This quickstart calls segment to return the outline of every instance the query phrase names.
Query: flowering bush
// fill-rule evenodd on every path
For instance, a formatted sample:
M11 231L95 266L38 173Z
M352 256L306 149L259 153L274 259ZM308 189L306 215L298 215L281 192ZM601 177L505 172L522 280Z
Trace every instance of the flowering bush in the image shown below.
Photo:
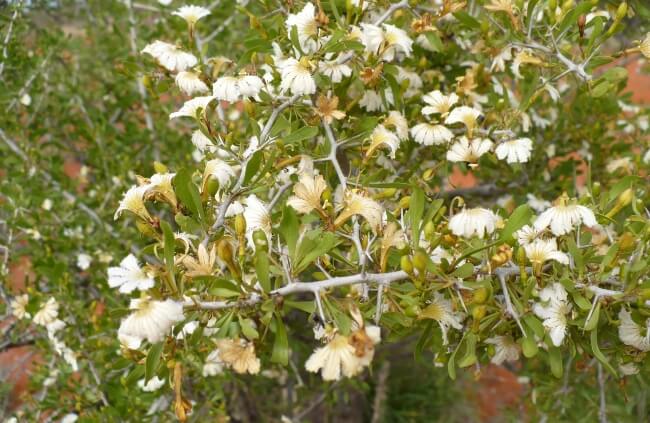
M617 49L612 40L634 13L624 1L614 7L596 1L291 2L279 8L266 2L241 4L250 26L238 56L212 55L209 44L198 42L212 11L198 6L184 6L170 14L169 19L186 20L186 36L153 39L141 51L146 70L142 84L154 92L169 94L183 103L169 115L170 125L194 145L196 163L154 164L155 173L139 177L125 192L113 218L131 222L143 237L132 251L122 251L119 265L108 266L107 285L120 295L109 304L124 385L139 383L144 391L173 390L172 409L183 422L202 404L192 404L191 385L218 376L231 381L252 374L285 379L287 368L299 378L316 373L325 383L361 376L374 366L374 356L384 346L414 340L406 345L418 357L426 356L455 380L461 368L479 373L485 364L520 363L533 385L547 374L570 384L568 373L574 360L594 370L602 394L606 379L647 374L650 347L650 214L644 205L648 200L648 111L627 103L625 69L614 60L632 54L649 57L650 36ZM17 319L29 319L46 329L57 352L75 369L78 365L74 353L57 336L66 324L58 318L63 301L16 296L10 305ZM471 186L454 186L460 175L472 180ZM541 384L534 389L541 398L551 397ZM600 402L600 419L608 417L604 398Z

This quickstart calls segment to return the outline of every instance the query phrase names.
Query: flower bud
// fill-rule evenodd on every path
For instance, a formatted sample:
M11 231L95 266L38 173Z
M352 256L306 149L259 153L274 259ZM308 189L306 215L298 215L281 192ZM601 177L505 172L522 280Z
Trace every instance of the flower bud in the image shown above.
M613 208L607 213L607 217L611 218L620 212L624 208L631 203L634 198L634 191L630 188L628 188L619 195Z
M472 302L476 304L481 304L485 303L488 297L488 292L486 288L482 287L479 288L474 290L472 294Z
M442 217L443 217L447 210L447 208L446 206L442 206L436 213L433 218L433 222L436 223L438 223Z
M256 230L253 234L253 240L255 245L257 249L260 249L266 251L268 250L268 239L265 232L263 230L259 229L260 230Z
M408 209L410 205L410 201L411 197L410 196L406 196L402 198L401 198L399 202L399 207L402 209Z
M601 184L598 182L594 182L592 185L592 196L595 198L599 197L601 193Z
M219 188L219 184L218 180L214 177L210 176L207 180L205 184L204 189L208 194L209 196L213 196L217 191Z
M479 306L475 306L472 310L472 317L476 320L481 320L486 315L487 307L484 305L477 305Z
M428 182L429 181L435 176L435 169L431 168L426 170L425 170L422 176L423 180Z
M410 275L413 274L413 264L409 256L405 255L401 257L400 264L402 270Z
M430 221L426 223L424 227L424 233L427 238L429 238L435 235L435 224L431 221Z
M153 166L156 173L158 173L163 174L168 172L168 168L163 163L156 161L154 161Z
M628 6L626 2L622 2L618 7L615 18L616 21L619 21L626 17L628 9Z
M237 214L235 218L235 227L236 233L238 237L242 237L245 235L246 229L246 221L243 215L241 214Z
M136 219L136 226L138 230L139 230L141 234L147 237L152 238L156 237L157 235L156 231L153 229L151 225L138 219Z
M228 241L222 239L217 242L217 254L223 261L228 262L232 262L233 252L232 247Z
M415 252L415 253L412 261L413 265L418 272L419 274L423 274L426 270L427 265L429 260L428 256L421 250L419 250Z
M525 266L526 262L526 255L525 251L523 247L519 247L517 250L517 256L516 254L517 260L517 264L518 262L519 266Z

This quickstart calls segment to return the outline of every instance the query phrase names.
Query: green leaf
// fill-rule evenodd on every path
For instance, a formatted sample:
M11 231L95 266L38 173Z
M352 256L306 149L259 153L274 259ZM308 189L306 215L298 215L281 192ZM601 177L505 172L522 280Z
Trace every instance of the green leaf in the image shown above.
M458 363L458 367L463 368L468 367L476 363L477 359L475 352L476 345L477 339L477 335L470 333L465 337L465 343L464 341L465 349L465 353Z
M433 31L425 32L425 36L433 48L436 52L442 52L444 48L443 44L440 38L437 33Z
M282 320L277 312L275 315L275 339L272 351L271 361L285 366L288 364L289 350L289 345L287 336L286 329Z
M247 339L252 340L259 338L259 334L252 320L247 318L243 319L239 318L239 324L241 328L242 332Z
M315 301L301 301L289 300L285 299L283 303L284 305L292 308L297 309L309 314L314 313L316 309Z
M425 201L425 195L422 189L415 187L413 190L410 201L409 210L409 216L412 234L413 243L413 247L416 248L419 246L420 232L421 234L420 228L424 211Z
M568 236L566 240L567 242L567 246L570 254L573 258L574 264L580 275L584 275L585 266L584 259L582 253L582 251L578 248L574 239Z
M609 81L604 80L600 82L591 90L591 96L595 98L598 98L603 96L611 91L614 87Z
M481 25L479 21L464 11L459 11L454 13L453 12L453 16L463 25L471 29L478 29Z
M577 20L580 15L585 14L593 7L593 3L589 1L584 1L574 7L571 11L566 14L559 27L556 33L560 34L571 25L575 25L577 29Z
M297 214L291 206L285 205L283 212L282 217L278 231L282 236L284 241L288 248L290 257L293 259L295 255L296 246L299 235L299 222Z
M453 276L458 278L463 279L467 278L473 275L474 271L474 266L470 263L466 263L461 266L455 269L451 276Z
M159 364L162 353L164 342L160 342L152 345L147 355L145 365L145 384L155 375Z
M269 274L269 268L268 253L263 250L258 248L255 255L255 268L257 277L260 284L263 290L267 293L271 291L271 284Z
M263 152L260 150L253 154L253 155L249 160L246 167L244 179L243 182L245 186L259 171L263 156Z
M550 346L548 350L549 362L552 374L557 378L561 378L563 374L563 365L561 352L560 348L554 346Z
M294 272L297 274L306 269L314 260L328 252L338 244L339 242L334 234L330 232L324 232L320 229L316 229L306 233L302 238L300 244L297 249L294 266Z
M504 228L501 233L501 239L505 242L510 241L514 233L522 227L527 223L528 223L533 215L533 211L527 204L523 204L515 209L509 218Z
M527 336L522 339L521 347L522 345L522 351L525 357L530 358L536 356L539 350L537 343L534 338L534 336Z
M594 355L599 361L614 377L618 377L616 370L612 366L599 348L597 334L598 332L596 327L595 329L591 331L591 335L590 337L591 343L591 347Z
M319 131L319 128L314 126L304 126L290 133L290 134L283 138L284 144L292 144L307 139L311 139L318 135Z
M164 257L167 270L173 279L174 258L175 250L175 237L170 225L167 221L161 219L160 225L163 231L164 239Z
M174 177L173 182L174 190L181 203L187 207L194 216L198 216L200 222L205 222L204 210L200 199L200 195L197 187L192 181L192 173L186 169L180 169Z
M602 304L599 300L595 307L593 312L590 317L588 321L586 321L584 329L586 330L584 331L591 331L595 329L596 329L598 323L601 305Z

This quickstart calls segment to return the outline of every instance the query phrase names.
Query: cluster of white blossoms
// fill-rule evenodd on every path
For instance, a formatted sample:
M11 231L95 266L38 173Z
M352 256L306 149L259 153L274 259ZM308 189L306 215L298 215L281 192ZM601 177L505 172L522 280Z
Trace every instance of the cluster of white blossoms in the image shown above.
M120 323L119 340L130 350L164 340L187 341L200 324L210 342L202 369L203 376L215 376L228 369L237 374L260 374L266 348L256 333L259 322L281 339L278 320L244 318L249 306L297 292L313 293L319 320L316 338L322 342L305 362L305 368L329 381L357 375L370 365L382 333L378 326L367 325L355 304L346 302L339 312L352 314L352 328L335 327L334 313L320 302L330 289L350 285L349 299L369 299L372 283L377 285L376 323L386 310L404 310L380 296L392 281L410 280L418 289L426 282L432 288L423 294L414 317L440 327L442 345L451 352L459 330L465 333L482 318L474 304L465 305L466 292L499 276L502 290L495 296L514 321L478 338L495 364L519 360L522 344L505 326L524 330L515 309L522 306L539 327L535 343L549 348L564 344L575 311L568 284L542 278L547 269L574 270L569 241L583 226L599 231L592 205L562 196L553 204L528 193L529 213L538 213L509 232L515 240L498 237L510 220L487 207L466 207L448 217L429 214L418 234L416 191L423 192L422 209L436 194L424 173L396 168L391 165L429 154L435 157L416 162L437 171L439 165L476 167L490 157L494 165L529 163L534 150L533 134L526 137L532 123L544 128L552 123L533 110L497 119L489 108L487 94L477 88L477 63L462 64L469 69L451 85L435 71L424 71L412 65L414 52L435 50L423 32L436 32L424 16L410 30L419 34L414 43L408 31L390 23L391 13L364 13L355 25L332 27L320 3L308 2L286 16L278 36L248 64L222 57L200 60L176 46L157 41L143 50L174 76L178 89L190 98L169 118L186 118L194 125L191 142L200 152L201 167L189 182L197 191L180 193L176 174L160 170L149 178L141 178L126 192L114 217L130 213L160 241L160 221L147 207L148 202L166 203L182 231L174 234L173 257L165 257L166 270L160 272L153 263L142 268L133 254L108 271L108 285L126 294L139 290L141 297L130 299L131 314ZM522 66L535 64L536 56L527 51L508 46L494 59L492 71L503 71L510 60L515 78L521 77ZM624 309L618 333L622 342L644 352L650 350L649 337ZM528 281L525 304L513 306L502 270ZM334 238L338 253L299 250L310 232ZM176 271L183 282L182 301L165 297L168 286L156 287L156 277ZM375 163L392 185L383 192L364 180ZM186 6L174 14L185 18L191 30L210 11ZM312 285L301 281L305 255L318 270L319 281ZM184 307L210 314L207 326L197 319L178 327L185 319ZM494 93L506 99L515 95L493 78ZM222 308L235 310L224 320L229 327L217 328ZM224 286L201 291L205 280L218 279ZM452 272L471 270L471 287ZM343 150L359 155L347 163L337 157ZM141 388L155 390L161 383L154 378ZM556 100L560 93L550 85L543 90ZM497 261L486 255L489 248L497 247ZM295 234L285 235L286 225L295 224ZM445 284L431 276L433 264ZM289 206L278 219L277 204ZM511 260L516 247L519 267ZM485 260L477 266L478 254L486 254ZM398 262L402 271L388 272ZM165 256L170 252L165 232ZM414 263L423 250L426 258ZM330 166L329 176L320 163ZM410 191L410 197L394 198Z
M73 371L78 371L79 367L75 352L70 348L66 344L59 335L59 332L66 327L66 323L59 318L59 311L60 305L54 297L50 297L47 301L39 306L30 302L30 298L28 294L22 294L15 297L10 304L12 315L18 319L31 319L36 324L42 326L46 329L48 338L54 351L71 367ZM35 309L34 316L27 309Z

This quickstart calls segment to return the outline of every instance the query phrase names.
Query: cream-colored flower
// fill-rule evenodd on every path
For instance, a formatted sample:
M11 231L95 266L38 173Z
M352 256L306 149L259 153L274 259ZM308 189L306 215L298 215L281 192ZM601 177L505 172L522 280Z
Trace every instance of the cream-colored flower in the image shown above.
M557 243L555 239L540 239L538 238L526 245L523 246L527 257L533 265L540 266L548 260L554 260L565 265L569 263L569 257L563 252L557 250Z
M366 157L370 157L377 148L384 146L389 148L390 152L389 156L393 159L395 159L395 154L400 144L400 138L394 133L388 130L385 126L380 124L373 131L370 136L370 145L366 153Z
M169 173L159 174L157 173L152 175L147 186L146 184L147 189L145 195L145 199L149 200L152 199L160 199L169 203L175 208L177 204L177 198L172 183L175 173Z
M567 315L571 309L571 304L567 302L568 294L561 284L556 282L544 288L540 293L541 303L534 303L533 310L536 315L544 320L543 325L549 332L553 345L560 346L562 343L566 333L567 323Z
M200 119L200 113L204 113L210 103L215 100L215 96L202 96L200 97L196 97L185 102L182 107L178 111L174 112L169 115L170 120L179 117L191 117L195 119Z
M290 91L293 95L310 95L315 93L316 89L316 85L311 72L311 67L308 61L304 58L299 61L294 58L288 58L283 64L281 68L281 81L280 90L284 92Z
M248 196L245 202L244 212L243 212L246 223L246 233L248 242L250 246L254 246L253 238L253 233L258 230L264 231L270 240L271 234L271 217L265 204L256 196L253 194Z
M381 205L367 196L361 191L354 189L349 189L344 192L342 209L335 222L335 227L340 225L354 215L360 215L367 221L375 233L380 232L382 224L383 208Z
M108 267L108 285L112 288L119 287L119 292L124 293L130 293L136 289L143 291L153 287L155 283L154 279L141 268L136 257L132 254L128 254L120 263L119 267Z
M318 23L316 19L316 11L314 5L308 2L299 13L288 15L285 23L288 35L290 34L295 26L300 47L305 54L313 53L318 50L318 45L317 41L318 33Z
M146 185L142 186L133 186L125 193L122 200L120 201L119 206L114 215L114 219L116 219L122 215L124 211L128 211L145 220L150 222L151 217L144 203L144 196L149 187Z
M52 323L56 320L58 315L59 305L55 298L51 297L46 303L42 305L38 312L35 314L33 319L34 323L44 326L46 326Z
M423 115L428 116L432 114L440 114L442 118L446 118L453 106L457 103L459 99L457 95L453 93L448 96L442 94L438 89L423 96L422 99L428 105L424 107L421 112Z
M406 119L403 114L397 111L390 111L387 117L384 119L383 123L384 127L393 128L399 139L403 141L407 139L409 132L408 123Z
M528 138L520 138L509 141L503 142L497 145L495 152L498 159L502 160L506 159L507 163L525 163L530 159L532 148L532 141Z
M142 52L150 55L162 66L172 72L177 72L184 71L196 65L198 61L194 55L183 51L174 45L160 41L156 41L148 45L142 50Z
M469 209L465 208L460 212L454 215L449 221L448 227L454 235L461 236L468 238L475 236L482 238L494 232L500 219L495 213L488 209L482 208L473 208Z
M535 229L540 230L550 227L552 233L557 236L563 235L572 231L575 226L582 224L589 227L594 227L597 223L594 213L590 209L585 206L574 204L569 204L569 197L565 194L558 199L556 205L546 210L535 220L534 225Z
M487 139L475 138L470 141L464 136L459 138L459 140L452 144L446 156L447 160L453 162L467 162L471 164L475 164L481 156L489 151L493 144L491 140Z
M28 318L32 317L30 313L26 311L26 307L29 301L29 297L28 294L23 294L17 296L12 300L10 304L12 311L12 315L19 319Z
M138 386L142 391L147 392L152 392L156 391L166 384L166 380L162 379L157 376L153 376L146 384L144 379L140 379L138 382Z
M645 333L642 333L640 326L632 319L630 312L625 309L621 309L618 315L620 322L618 330L619 337L624 344L635 348L641 351L647 352L650 351L650 319L646 319Z
M235 169L223 160L219 159L212 159L207 162L203 174L203 189L210 178L214 178L218 181L220 188L228 187L230 182L236 175Z
M214 376L218 375L223 373L223 368L224 364L219 355L219 351L220 350L216 349L211 352L207 356L204 364L202 369L202 373L203 377Z
M193 133L191 139L192 144L201 152L204 153L209 152L213 153L217 150L217 146L213 143L211 139L206 136L202 131L197 129Z
M456 329L462 329L462 322L464 318L464 314L459 312L454 312L452 303L439 292L434 292L434 296L428 306L422 310L419 316L420 319L431 319L436 321L441 328L443 340L443 345L448 345L447 333L450 326Z
M404 233L395 222L389 222L385 227L382 236L380 254L380 266L384 271L386 266L390 249L394 247L400 249L404 247L406 243L404 237Z
M454 135L450 130L443 125L437 124L435 125L427 123L421 123L411 128L410 134L416 142L420 144L429 146L432 145L439 145L447 143L453 139Z
M226 366L233 369L237 373L242 374L246 373L253 374L258 374L260 370L260 361L255 352L255 348L254 344L243 339L221 339L217 341L217 346L219 353L219 357Z
M332 124L333 120L338 120L343 119L346 115L344 111L338 110L339 97L335 96L332 97L328 96L321 95L317 98L315 110L317 115L321 117L322 120L328 124Z
M490 344L495 346L495 354L491 359L492 364L500 365L506 361L511 362L515 362L519 359L521 348L519 344L515 342L511 336L498 335L489 338L485 340L485 343Z
M171 13L182 18L187 22L190 27L193 27L196 23L199 20L206 16L210 15L210 10L206 8L198 6L192 5L186 5L181 7L177 10Z
M384 24L380 27L376 25L365 23L361 23L361 42L364 44L366 52L379 55L382 60L392 62L396 57L400 59L405 56L408 57L412 54L412 47L413 41L410 39L405 31L393 25L388 24Z
M200 75L194 72L190 71L180 71L175 78L175 82L181 91L187 95L192 96L196 94L204 93L209 91L209 87L205 83L200 77Z
M323 177L320 175L315 176L304 172L300 177L299 182L294 186L293 190L295 195L291 197L287 200L287 204L300 213L305 214L310 213L313 209L322 210L321 201L321 194L327 189L327 185Z
M520 79L523 78L519 70L522 64L528 64L538 66L543 64L542 60L532 54L530 50L525 49L518 52L515 57L511 66L511 69L516 78Z
M465 106L461 106L453 109L448 115L445 120L444 124L450 125L458 123L463 123L466 127L470 138L474 128L475 128L478 117L482 114L480 110L471 107Z
M215 242L209 252L202 242L200 243L197 250L197 257L195 258L190 255L183 256L182 263L187 270L185 275L190 278L204 276L209 276L213 274L217 258L216 245Z
M129 308L135 311L121 322L118 334L121 343L130 349L137 349L145 339L151 343L161 342L170 331L174 324L184 320L183 307L182 303L169 299L162 301L154 300L149 297L132 299Z
M413 71L408 70L398 66L398 72L395 77L398 83L401 85L406 81L408 82L408 86L405 92L402 93L403 98L407 99L415 96L419 94L422 87L423 83L422 79L418 73Z
M224 76L217 79L213 85L213 94L216 99L227 101L232 103L237 101L242 98L246 98L257 97L259 93L264 86L264 82L256 75L244 75L240 76Z
M632 172L634 168L634 164L631 157L623 157L621 158L613 159L607 162L606 169L608 173L613 173L621 169L622 169L628 173Z
M538 213L540 213L551 206L550 202L543 199L538 198L534 195L529 193L527 195L527 203L532 209Z
M346 63L340 64L337 59L333 60L323 61L319 62L318 72L330 78L332 82L336 84L341 82L344 77L348 77L352 75L352 70Z
M519 245L523 246L527 245L531 243L540 236L541 232L535 229L529 225L524 225L521 229L515 232L516 237L518 241Z
M372 90L365 90L363 96L359 102L359 106L363 108L368 112L383 111L385 110L384 104L380 95L376 91Z
M328 342L325 346L317 348L305 363L305 367L307 371L315 373L321 371L322 378L326 381L331 381L340 380L342 375L346 377L352 377L358 374L362 368L361 363L355 353L355 349L349 342L348 337L339 334L335 334L332 340Z

